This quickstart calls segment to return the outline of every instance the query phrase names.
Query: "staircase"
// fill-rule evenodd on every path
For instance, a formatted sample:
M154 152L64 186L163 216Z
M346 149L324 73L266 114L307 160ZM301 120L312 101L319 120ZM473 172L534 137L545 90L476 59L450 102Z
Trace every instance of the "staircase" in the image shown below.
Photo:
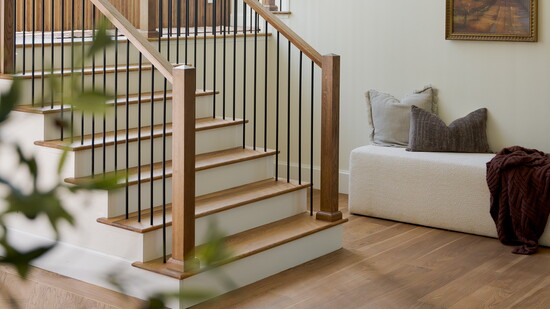
M206 288L219 295L337 250L342 247L342 224L347 221L338 210L338 137L339 57L331 55L323 57L255 0L219 0L194 11L187 7L163 21L162 6L175 10L185 1L160 0L158 11L148 6L150 15L167 28L156 28L143 20L139 25L145 37L107 0L85 0L94 12L92 25L103 15L109 20L114 44L75 68L75 54L84 53L93 40L88 36L75 37L75 22L45 30L5 27L17 23L19 5L12 0L2 0L6 12L15 11L12 18L4 14L0 31L3 49L1 84L16 78L23 84L23 97L10 122L0 132L4 139L18 141L26 152L35 154L42 169L41 183L46 187L57 177L55 163L67 151L67 164L61 175L66 183L75 184L110 175L122 175L115 189L67 196L64 204L77 219L76 228L64 227L61 242L53 253L36 262L37 266L98 285L113 288L104 275L110 271L132 279L125 293L142 298L160 291L179 291L188 288ZM74 76L82 89L93 88L114 95L105 104L105 110L91 115L83 114L48 90L48 80L55 77L65 86ZM218 262L215 270L198 266L194 254L207 244L209 231L214 223L226 236L224 240L232 256ZM22 244L29 245L49 241L47 225L39 220L36 224L15 219L9 224ZM322 110L315 106L316 98L314 68L317 64L322 68ZM313 191L317 176L320 180L320 209L314 216ZM222 285L215 275L221 271L233 280L234 286ZM173 308L183 308L198 302L178 299L168 305ZM305 81L304 56L311 58L311 80ZM0 172L8 173L12 158L5 158L0 165ZM66 0L60 9L66 13L72 5ZM52 26L62 19L54 15L51 19ZM142 9L155 1L143 0ZM71 124L62 130L55 123ZM194 17L192 24L181 21ZM320 172L314 165L320 159ZM162 39L153 38L157 30ZM195 1L195 9L203 2Z

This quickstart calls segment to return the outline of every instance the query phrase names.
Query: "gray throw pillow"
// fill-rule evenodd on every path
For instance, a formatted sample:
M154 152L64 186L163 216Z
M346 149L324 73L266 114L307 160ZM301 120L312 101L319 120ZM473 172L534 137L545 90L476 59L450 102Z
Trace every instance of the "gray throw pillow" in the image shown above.
M370 90L366 93L367 105L370 114L368 118L372 129L371 133L371 137L373 144L381 146L402 147L407 147L409 139L410 113L411 106L415 105L428 111L435 112L434 95L432 87L427 87L422 90L406 96L400 101L391 95L374 90Z
M487 108L482 108L475 111L462 118L455 120L448 126L436 115L428 112L415 106L411 107L410 133L408 151L427 152L455 152L478 153L490 153L486 132Z

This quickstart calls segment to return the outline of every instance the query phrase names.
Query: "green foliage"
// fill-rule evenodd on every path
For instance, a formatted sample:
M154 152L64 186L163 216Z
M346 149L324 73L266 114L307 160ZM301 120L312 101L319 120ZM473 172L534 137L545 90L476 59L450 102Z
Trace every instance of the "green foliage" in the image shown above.
M6 120L13 109L19 101L20 87L20 82L17 80L15 80L10 88L7 92L0 94L0 125Z

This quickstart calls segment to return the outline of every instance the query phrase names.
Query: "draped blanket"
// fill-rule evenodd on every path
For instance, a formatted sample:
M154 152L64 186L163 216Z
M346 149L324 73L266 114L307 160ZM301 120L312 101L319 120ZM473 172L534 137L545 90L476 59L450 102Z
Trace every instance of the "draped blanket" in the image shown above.
M496 225L499 239L503 244L520 246L513 250L513 253L527 255L536 253L538 246L538 240L544 232L550 211L550 155L533 149L526 149L518 146L514 146L500 151L487 165L487 182L491 195L491 202L490 213Z

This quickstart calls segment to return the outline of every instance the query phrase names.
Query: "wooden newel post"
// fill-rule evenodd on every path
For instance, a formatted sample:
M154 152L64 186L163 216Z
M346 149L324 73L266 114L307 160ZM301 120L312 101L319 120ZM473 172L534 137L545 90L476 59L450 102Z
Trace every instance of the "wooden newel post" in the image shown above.
M15 43L14 12L15 0L0 0L0 74L10 74L14 73L15 67L14 58L15 60L15 51L14 47Z
M140 0L140 10L139 29L146 37L151 38L158 38L160 33L156 30L157 28L157 19L158 17L157 0Z
M320 210L315 217L320 220L333 222L342 219L342 213L338 210L339 186L339 142L340 76L340 56L333 54L322 56L322 95L321 128L321 197Z
M194 256L195 242L195 108L196 74L195 68L187 66L179 66L173 70L173 98L172 109L173 125L172 167L173 171L172 182L172 232L173 236L172 245L172 257L168 262L179 271L188 271L198 267Z
M276 6L275 1L276 0L263 0L263 5L270 11L277 11L280 9Z

